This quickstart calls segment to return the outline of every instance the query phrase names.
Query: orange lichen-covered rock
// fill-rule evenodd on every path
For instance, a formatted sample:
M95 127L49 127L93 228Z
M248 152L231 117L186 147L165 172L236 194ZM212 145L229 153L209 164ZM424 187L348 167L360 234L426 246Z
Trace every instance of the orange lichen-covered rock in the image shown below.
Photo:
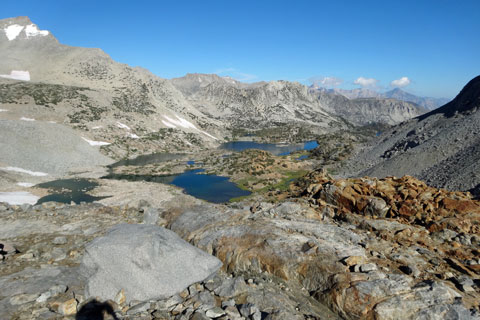
M383 179L367 178L332 179L320 171L313 171L298 183L296 191L300 187L300 194L315 198L319 198L331 205L337 206L341 214L358 214L381 218L388 217L400 219L402 222L418 224L426 226L432 231L438 231L446 228L462 232L472 232L480 223L480 201L472 200L470 193L458 192L452 192L427 186L424 182L410 176L405 176L400 178L388 177ZM447 218L454 218L447 223L441 221ZM380 209L378 209L380 202L387 204ZM375 205L371 205L371 199L377 199Z

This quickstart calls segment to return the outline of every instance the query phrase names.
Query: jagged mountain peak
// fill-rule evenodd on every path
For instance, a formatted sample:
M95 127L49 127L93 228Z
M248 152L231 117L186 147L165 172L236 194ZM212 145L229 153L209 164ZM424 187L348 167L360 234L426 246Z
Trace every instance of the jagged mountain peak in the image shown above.
M357 88L355 89L350 90L338 89L333 89L334 93L342 95L350 99L365 98L379 97L380 95L379 93L373 90L365 88Z
M421 116L420 119L424 119L433 114L442 113L447 117L451 117L458 113L474 112L480 108L480 75L479 75L468 82L456 97L450 102L439 108Z
M220 76L217 74L194 73L188 73L183 77L182 77L171 79L173 80L177 80L181 79L191 81L195 81L199 83L203 83L206 84L214 82L218 82L232 84L240 84L241 82L234 79L228 76Z
M211 85L224 87L223 86L245 87L249 85L234 79L230 77L223 77L216 74L190 73L187 73L185 76L171 79L172 84L178 89L185 94L189 95L197 93L200 90Z

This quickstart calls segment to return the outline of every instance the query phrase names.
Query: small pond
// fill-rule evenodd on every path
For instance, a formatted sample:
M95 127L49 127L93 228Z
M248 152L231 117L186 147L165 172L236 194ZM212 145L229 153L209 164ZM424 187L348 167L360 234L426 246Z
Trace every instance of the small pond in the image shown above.
M304 160L308 158L308 155L302 155L299 157L295 159L299 161Z
M54 193L43 197L38 200L36 204L52 201L69 204L73 202L77 204L84 202L88 203L106 198L107 197L98 197L92 196L87 193L97 187L99 183L86 179L60 179L62 180L57 180L39 184L35 186L38 187L48 189Z
M243 151L249 149L257 149L267 151L275 155L280 156L287 155L296 151L309 150L315 149L318 145L317 141L309 141L304 143L282 144L262 143L250 141L235 141L222 144L220 147L222 149L236 151Z
M131 181L140 181L140 180L174 185L184 189L185 193L200 199L215 203L223 203L235 198L250 195L251 192L241 189L226 177L214 175L200 174L205 169L198 169L194 170L190 170L180 174L165 176L137 175L126 175L110 174L104 178L117 179L123 179Z

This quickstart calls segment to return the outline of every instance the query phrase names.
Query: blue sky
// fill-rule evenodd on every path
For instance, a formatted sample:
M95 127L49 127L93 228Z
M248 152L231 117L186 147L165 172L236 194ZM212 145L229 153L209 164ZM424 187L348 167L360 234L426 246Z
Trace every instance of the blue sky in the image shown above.
M453 97L472 78L480 73L480 1L427 0L405 1L259 1L141 1L98 1L85 0L53 1L49 0L35 1L14 0L2 3L0 18L26 15L42 29L50 30L60 42L69 45L101 48L117 61L134 66L141 66L164 78L178 77L193 72L229 75L242 81L280 80L298 81L309 85L312 81L347 88L356 88L362 85L384 90L392 88L391 81L405 78L394 83L413 93L437 97Z

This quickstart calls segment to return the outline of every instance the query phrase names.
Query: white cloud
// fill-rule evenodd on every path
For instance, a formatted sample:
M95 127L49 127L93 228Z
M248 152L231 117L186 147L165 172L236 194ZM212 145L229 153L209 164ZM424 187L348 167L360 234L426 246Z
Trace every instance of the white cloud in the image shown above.
M214 72L216 74L220 76L228 76L236 80L244 82L249 82L258 79L258 76L241 72L234 68L222 68L224 69L219 69Z
M313 83L314 86L321 87L335 87L341 85L343 82L343 80L339 78L335 77L323 77L315 78L316 77L308 79Z
M411 80L407 77L402 77L399 79L394 80L389 84L393 87L404 87L408 86L411 82Z
M372 78L358 77L354 82L354 84L361 85L359 86L366 87L375 87L378 81L377 79Z

